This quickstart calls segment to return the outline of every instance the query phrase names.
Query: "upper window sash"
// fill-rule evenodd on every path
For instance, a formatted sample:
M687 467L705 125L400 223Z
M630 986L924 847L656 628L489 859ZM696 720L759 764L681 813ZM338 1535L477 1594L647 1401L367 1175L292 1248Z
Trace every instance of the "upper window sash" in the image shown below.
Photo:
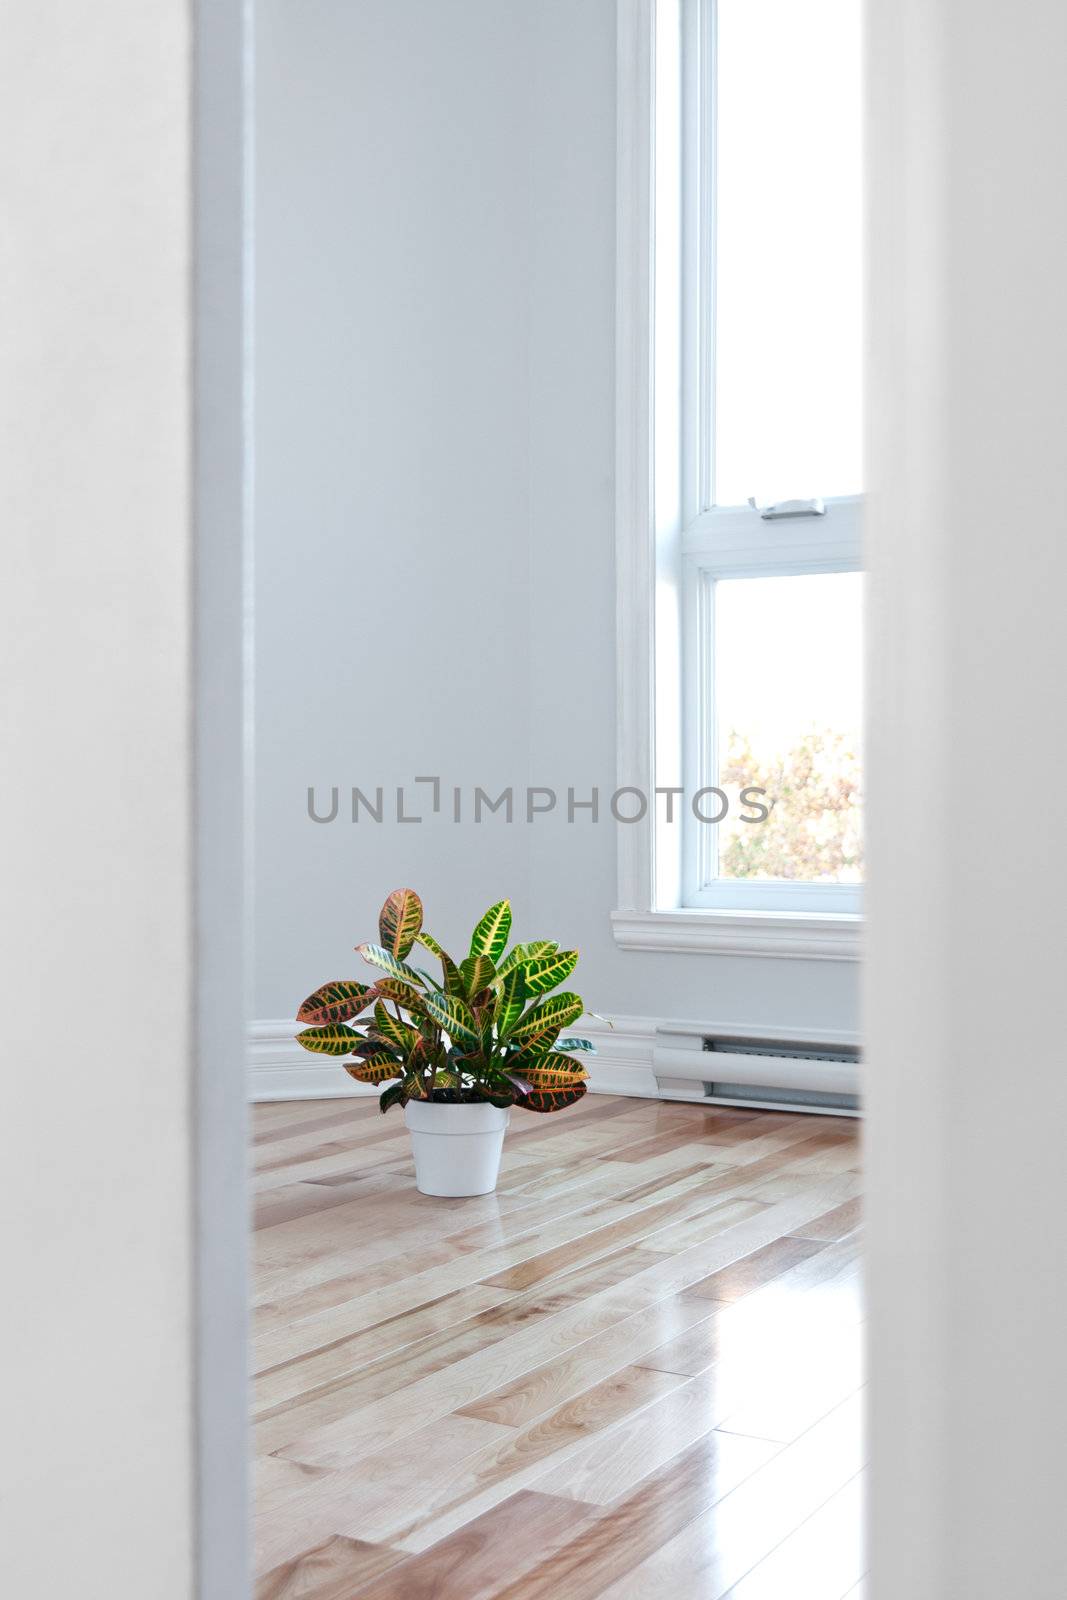
M672 519L685 532L699 526L704 518L720 512L747 514L748 506L724 498L716 483L717 301L719 297L719 138L716 77L719 65L719 0L655 0L654 232L656 431L657 520ZM778 240L770 217L762 248L771 260L780 251L788 276L793 251L800 271L813 259L804 239L789 234ZM774 497L831 493L834 483L813 481L781 484ZM754 480L745 492L761 495L766 485ZM722 158L730 163L736 191L736 167L727 148ZM724 48L729 48L731 35L723 21Z

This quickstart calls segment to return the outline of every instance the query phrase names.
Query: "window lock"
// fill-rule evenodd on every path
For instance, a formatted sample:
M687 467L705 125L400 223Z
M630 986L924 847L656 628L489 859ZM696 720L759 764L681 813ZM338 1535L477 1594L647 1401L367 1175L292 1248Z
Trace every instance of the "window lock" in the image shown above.
M810 499L791 499L772 504L762 508L758 507L754 497L749 497L748 505L758 511L763 520L781 520L793 518L825 516L826 512L824 500L818 497Z

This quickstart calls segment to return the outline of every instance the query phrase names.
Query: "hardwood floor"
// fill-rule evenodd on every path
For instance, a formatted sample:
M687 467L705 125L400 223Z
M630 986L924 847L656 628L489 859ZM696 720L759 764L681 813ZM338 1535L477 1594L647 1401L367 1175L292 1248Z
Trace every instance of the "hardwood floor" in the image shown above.
M853 1121L591 1096L556 1116L513 1115L497 1194L463 1201L418 1196L402 1117L381 1117L373 1100L269 1104L254 1108L255 1218L254 1400L257 1600L643 1600L660 1591L712 1600L856 1600L863 1590L859 1132Z

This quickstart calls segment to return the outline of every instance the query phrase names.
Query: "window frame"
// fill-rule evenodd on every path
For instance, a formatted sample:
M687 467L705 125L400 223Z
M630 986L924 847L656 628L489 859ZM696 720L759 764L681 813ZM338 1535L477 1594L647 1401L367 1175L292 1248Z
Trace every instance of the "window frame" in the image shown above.
M681 787L688 798L708 775L706 706L709 633L701 618L701 598L710 577L860 570L860 497L827 500L826 516L785 521L765 520L752 507L711 507L714 295L713 106L716 0L618 0L617 351L616 511L619 782L653 791ZM724 904L710 904L700 885L698 825L669 825L662 805L651 805L645 821L619 829L618 907L612 918L616 941L625 948L695 950L852 960L859 956L862 920L853 885L745 885ZM669 48L656 53L669 29Z

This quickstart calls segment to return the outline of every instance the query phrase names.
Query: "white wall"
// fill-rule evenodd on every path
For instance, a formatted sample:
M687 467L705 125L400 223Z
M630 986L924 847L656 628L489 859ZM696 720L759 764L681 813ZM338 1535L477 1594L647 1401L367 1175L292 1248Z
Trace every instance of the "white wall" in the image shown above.
M617 951L607 918L615 903L615 825L552 820L456 826L440 818L415 826L308 822L305 787L389 786L426 772L465 787L540 784L610 795L616 784L613 542L615 77L615 0L302 0L258 0L256 694L257 698L256 1017L287 1017L316 982L346 973L346 952L370 931L383 894L403 882L422 891L432 927L457 942L484 904L510 893L525 935L557 937L582 948L581 989L595 1010L637 1015L838 1028L855 1026L856 965Z
M870 915L868 1184L870 1195L873 1600L1058 1600L1067 1587L1062 1535L1062 1419L1067 1413L1067 1370L1063 1358L1067 1201L1063 1147L1067 1097L1063 1036L1063 912L1067 875L1057 827L1067 770L1061 737L1067 664L1067 517L1060 489L1067 416L1067 327L1062 294L1067 275L1067 148L1061 66L1067 57L1067 11L1052 0L1015 8L980 0L872 0L869 10L872 224L871 505Z
M0 1130L2 1256L0 1538L6 1592L16 1596L188 1600L193 1586L190 1092L192 1077L190 354L190 23L184 0L118 0L104 8L43 1L6 8L0 71L0 174L5 220L0 266L0 511L6 551L0 597L0 673L5 701L0 821L5 1088Z

